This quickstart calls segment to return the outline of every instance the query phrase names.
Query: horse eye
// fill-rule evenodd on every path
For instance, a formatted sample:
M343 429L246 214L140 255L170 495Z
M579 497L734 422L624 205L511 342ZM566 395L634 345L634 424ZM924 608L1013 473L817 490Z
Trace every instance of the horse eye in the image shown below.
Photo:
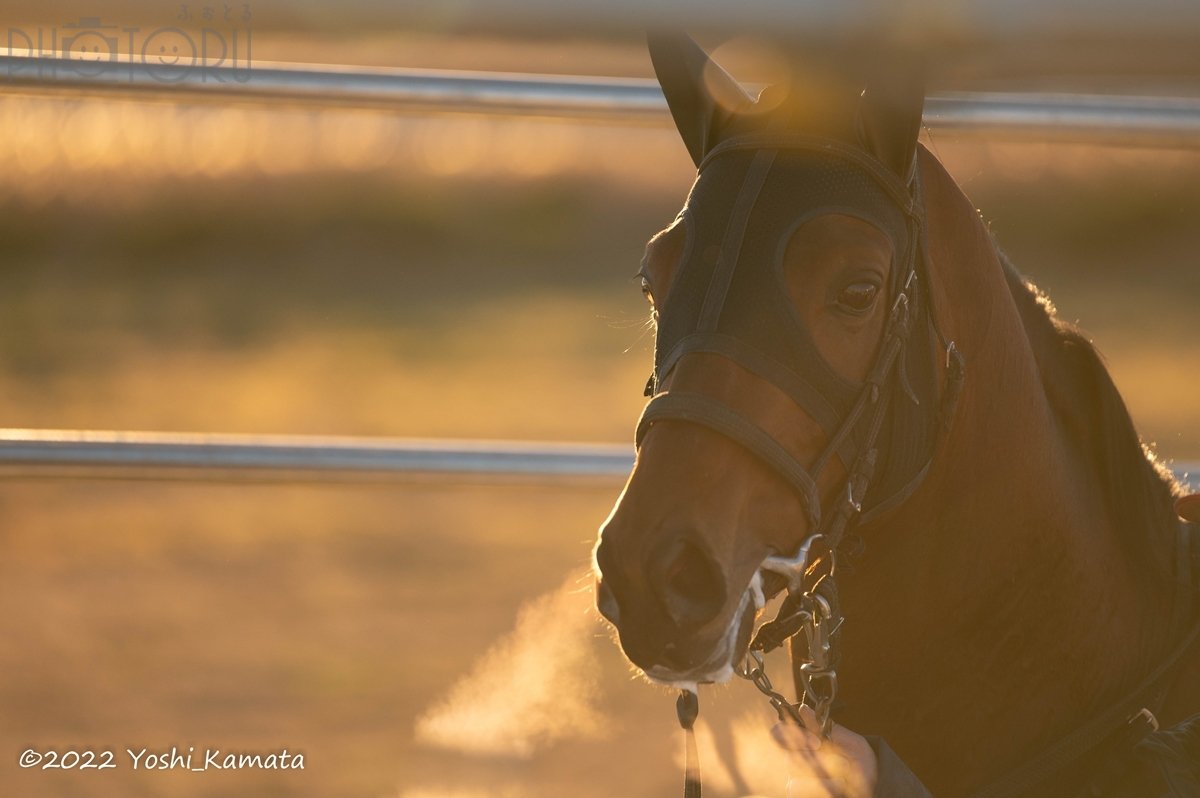
M848 312L858 314L864 313L872 307L877 297L879 289L876 284L865 281L859 281L851 284L843 288L837 299L839 308Z
M644 296L651 305L653 305L654 301L649 281L643 277L640 284L641 290Z

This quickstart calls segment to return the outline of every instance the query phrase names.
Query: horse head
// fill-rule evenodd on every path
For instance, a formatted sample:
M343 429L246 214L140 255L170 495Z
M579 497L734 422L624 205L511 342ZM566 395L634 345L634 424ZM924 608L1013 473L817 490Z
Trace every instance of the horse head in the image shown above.
M754 617L768 595L795 577L805 549L817 539L841 547L847 525L883 513L911 493L926 471L936 436L938 397L934 330L923 286L919 186L914 167L924 94L915 70L903 64L857 76L837 75L818 94L772 86L753 99L686 35L653 35L650 42L655 70L698 174L682 212L647 247L640 278L657 326L654 372L646 394L653 396L638 425L638 459L626 487L602 529L596 553L599 610L616 626L625 654L653 680L674 684L725 680L749 643Z

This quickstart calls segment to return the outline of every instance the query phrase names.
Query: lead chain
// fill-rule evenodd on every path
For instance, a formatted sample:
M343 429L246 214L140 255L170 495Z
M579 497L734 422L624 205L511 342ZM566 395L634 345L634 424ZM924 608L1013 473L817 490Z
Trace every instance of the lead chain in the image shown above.
M799 706L791 703L782 694L775 690L772 683L765 670L765 661L762 652L757 650L750 650L740 668L736 671L738 676L752 682L755 687L768 698L769 702L776 712L781 722L791 721L803 727L803 722L799 713Z
M841 625L841 619L834 619L830 603L823 596L805 593L800 598L801 609L789 619L801 620L793 635L803 631L807 650L801 661L799 678L803 692L801 704L808 704L815 711L821 736L828 738L832 731L832 708L837 692L837 677L832 658L832 637ZM775 689L766 672L764 654L760 647L752 647L736 674L749 681L766 696L782 722L792 721L803 727L798 704L793 704Z

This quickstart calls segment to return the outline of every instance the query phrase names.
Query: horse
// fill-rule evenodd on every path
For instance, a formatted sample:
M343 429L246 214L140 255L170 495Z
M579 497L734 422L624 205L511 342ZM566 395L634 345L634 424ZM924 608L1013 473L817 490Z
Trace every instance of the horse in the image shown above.
M1183 489L1142 443L1100 356L1082 332L1057 318L1051 301L1009 263L970 201L919 138L925 90L919 65L904 57L840 75L811 103L803 92L770 87L754 98L685 34L652 34L650 57L698 176L678 217L648 243L639 277L656 327L654 371L637 433L638 458L594 548L597 607L613 627L626 657L653 682L689 693L701 684L762 675L745 656L763 648L754 624L772 594L787 594L771 645L790 639L796 693L816 710L824 734L832 722L884 738L935 795L1072 796L1088 786L1142 734L1200 711L1200 645L1196 645L1200 536L1173 509ZM773 694L781 717L795 709Z

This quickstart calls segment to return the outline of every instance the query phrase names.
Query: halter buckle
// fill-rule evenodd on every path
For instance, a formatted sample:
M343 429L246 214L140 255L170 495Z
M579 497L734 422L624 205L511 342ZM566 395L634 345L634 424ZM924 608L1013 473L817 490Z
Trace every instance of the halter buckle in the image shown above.
M863 512L861 501L857 500L854 495L853 480L847 480L847 493L846 498L848 507L856 514Z

